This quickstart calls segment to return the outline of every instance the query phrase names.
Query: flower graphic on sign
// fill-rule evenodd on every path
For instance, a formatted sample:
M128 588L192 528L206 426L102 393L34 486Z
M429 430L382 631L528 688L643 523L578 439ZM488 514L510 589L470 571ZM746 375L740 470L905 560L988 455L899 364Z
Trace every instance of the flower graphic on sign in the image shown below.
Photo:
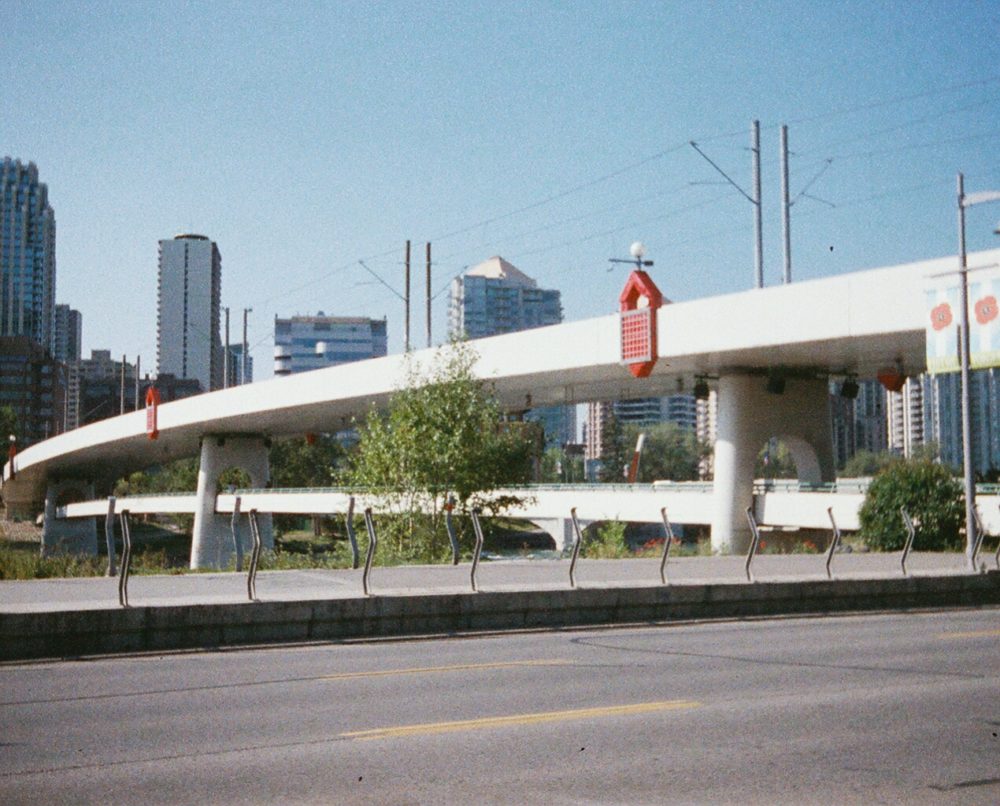
M981 325L985 325L997 317L998 313L998 304L995 296L989 295L976 302L975 307L975 312L977 320Z
M950 306L947 302L943 302L932 309L931 314L931 321L934 330L939 331L949 326L952 322L952 314Z

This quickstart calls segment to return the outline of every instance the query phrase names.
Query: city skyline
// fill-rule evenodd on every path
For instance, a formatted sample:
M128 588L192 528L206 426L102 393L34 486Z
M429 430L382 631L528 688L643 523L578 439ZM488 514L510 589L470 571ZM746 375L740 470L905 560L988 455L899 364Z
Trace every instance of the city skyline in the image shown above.
M148 367L155 349L155 241L174 231L209 231L228 256L223 305L252 308L249 343L269 350L272 316L316 308L389 320L390 353L402 349L402 303L358 262L400 293L404 240L434 243L434 341L445 339L446 305L441 296L452 276L492 254L503 253L546 287L562 288L567 320L611 312L624 276L604 269L637 238L647 243L657 281L672 300L747 289L753 277L752 208L720 175L688 144L692 139L745 190L750 184L750 121L762 120L765 279L770 286L781 278L778 126L790 124L793 280L954 253L954 172L964 169L970 191L1000 184L994 146L998 135L996 6L931 2L914 15L906 5L849 3L832 9L787 3L690 5L650 4L480 8L446 3L434 12L405 2L384 10L351 3L312 6L310 13L256 3L232 8L198 3L141 9L14 3L6 38L17 58L2 109L4 152L40 166L59 212L59 301L81 309L88 322L83 348L107 347L115 354L142 354ZM993 217L985 210L969 217L970 250L991 247ZM177 18L213 36L211 50L167 36ZM423 332L422 306L415 306L414 332Z

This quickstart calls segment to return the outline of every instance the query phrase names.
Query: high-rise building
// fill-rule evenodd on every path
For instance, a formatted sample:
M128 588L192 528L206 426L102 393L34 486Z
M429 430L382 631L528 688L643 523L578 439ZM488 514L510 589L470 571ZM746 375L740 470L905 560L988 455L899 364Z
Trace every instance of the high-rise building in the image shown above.
M157 340L157 374L170 374L180 379L197 379L204 392L221 388L223 351L220 338L221 256L216 244L204 235L182 234L172 239L159 241Z
M25 336L0 337L0 405L12 407L16 420L16 437L21 448L56 435L62 431L65 405L66 371L65 365L53 359L49 350ZM2 435L5 442L8 435Z
M27 165L5 156L0 173L0 337L24 336L51 353L54 348L54 320L56 273L54 212L48 202L47 185L39 182L37 166L31 161Z
M253 356L248 349L245 372L243 365L243 346L240 342L239 344L230 345L229 375L228 386L234 386L253 382Z
M539 289L536 282L501 257L495 256L452 280L449 313L449 330L454 335L463 335L471 339L507 333L560 323L563 317L560 292L556 290Z
M68 305L57 304L55 310L54 358L66 365L67 386L63 414L63 431L70 430L79 426L80 382L80 368L82 337L82 314Z
M561 295L558 290L539 288L536 281L499 256L494 256L452 280L449 313L449 330L452 335L474 339L557 324L562 321ZM547 446L559 446L575 441L576 411L574 405L533 409L526 414L526 418L543 424Z
M386 321L359 317L345 317L327 316L321 311L315 316L295 316L285 319L275 317L274 346L274 375L281 376L387 355L387 332Z

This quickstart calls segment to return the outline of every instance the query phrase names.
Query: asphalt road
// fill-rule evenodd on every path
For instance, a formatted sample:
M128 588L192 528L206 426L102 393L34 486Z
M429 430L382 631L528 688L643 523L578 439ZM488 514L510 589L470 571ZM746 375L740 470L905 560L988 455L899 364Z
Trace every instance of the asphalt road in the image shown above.
M389 641L0 666L0 803L37 803L500 803L998 803L1000 795L1000 609L990 609L513 634L429 640Z

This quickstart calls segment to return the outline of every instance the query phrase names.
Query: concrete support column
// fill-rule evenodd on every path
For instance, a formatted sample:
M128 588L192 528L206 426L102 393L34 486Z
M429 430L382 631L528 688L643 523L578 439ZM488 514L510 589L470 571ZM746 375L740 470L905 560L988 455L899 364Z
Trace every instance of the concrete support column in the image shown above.
M530 521L552 537L557 551L564 552L572 547L576 538L571 518L560 518L535 518ZM581 531L585 529L595 521L579 519Z
M96 556L98 552L96 518L60 519L56 517L56 509L70 503L90 500L94 498L95 492L93 483L78 480L49 481L46 493L41 549L43 556L72 553Z
M824 379L787 379L783 394L768 393L766 377L730 374L719 377L717 436L714 458L714 508L711 537L713 551L718 553L743 552L749 546L750 532L744 510L753 503L753 474L756 457L767 441L773 437L785 442L795 462L799 481L814 483L835 480L835 466L833 457L828 382Z
M234 549L230 515L215 513L217 485L220 474L230 467L237 467L247 472L254 487L265 488L269 483L268 441L260 436L206 435L202 440L197 490L197 504L192 535L191 568L223 568L233 559ZM260 514L259 518L263 548L273 549L273 532L271 515Z

